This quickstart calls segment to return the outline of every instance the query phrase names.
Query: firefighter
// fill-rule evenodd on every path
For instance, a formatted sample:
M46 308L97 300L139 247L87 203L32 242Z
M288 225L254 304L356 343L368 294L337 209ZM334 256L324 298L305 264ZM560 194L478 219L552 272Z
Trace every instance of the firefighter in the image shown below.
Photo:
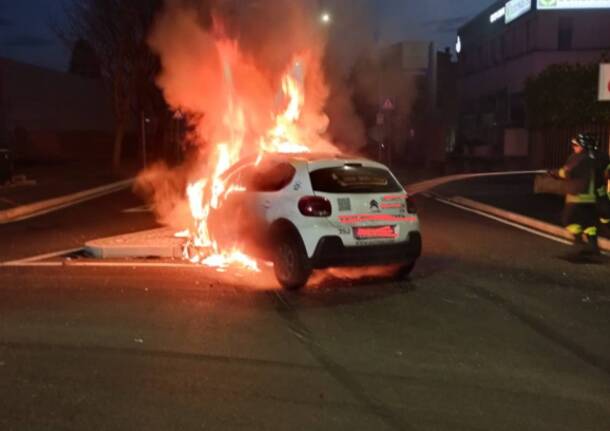
M596 154L596 141L590 134L580 133L571 140L572 153L562 168L555 172L556 176L566 181L566 196L564 210L562 216L562 221L567 231L574 236L576 245L579 249L579 254L599 254L598 239L596 197L596 173L597 169Z

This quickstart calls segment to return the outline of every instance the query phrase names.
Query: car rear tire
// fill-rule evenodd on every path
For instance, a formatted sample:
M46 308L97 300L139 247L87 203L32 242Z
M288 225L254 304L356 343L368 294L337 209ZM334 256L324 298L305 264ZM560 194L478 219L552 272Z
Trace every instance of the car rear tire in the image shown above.
M416 260L411 260L413 261L406 262L400 265L400 266L396 271L394 275L394 278L399 281L407 279L413 270L415 266L416 262Z
M300 236L293 233L285 233L280 237L276 239L274 250L274 271L277 279L283 288L290 290L297 290L305 286L311 274L312 270L311 264L307 255L305 247Z

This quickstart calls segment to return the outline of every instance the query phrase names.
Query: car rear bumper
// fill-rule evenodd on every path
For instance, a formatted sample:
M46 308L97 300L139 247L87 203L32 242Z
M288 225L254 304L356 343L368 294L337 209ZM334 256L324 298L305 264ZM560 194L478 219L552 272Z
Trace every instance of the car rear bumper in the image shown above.
M363 246L345 247L339 236L330 236L321 238L311 259L313 267L317 269L342 266L358 266L383 265L403 263L415 260L421 255L422 245L421 236L419 232L411 232L408 236L408 240L404 242L393 244Z

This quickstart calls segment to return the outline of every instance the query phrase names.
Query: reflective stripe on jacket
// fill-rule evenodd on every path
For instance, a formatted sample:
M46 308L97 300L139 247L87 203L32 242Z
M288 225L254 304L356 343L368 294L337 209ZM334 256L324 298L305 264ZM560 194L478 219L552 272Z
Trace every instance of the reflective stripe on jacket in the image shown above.
M580 154L575 153L570 156L563 167L558 172L558 176L568 181L566 200L567 203L596 203L596 164L595 159L589 156L588 152L581 152Z

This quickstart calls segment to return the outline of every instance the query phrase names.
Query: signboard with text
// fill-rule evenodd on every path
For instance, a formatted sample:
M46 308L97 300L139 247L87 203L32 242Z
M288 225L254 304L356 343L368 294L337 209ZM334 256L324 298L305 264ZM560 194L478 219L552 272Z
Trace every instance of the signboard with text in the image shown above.
M599 95L598 97L600 101L610 101L610 63L605 64L600 64L599 89Z
M511 0L506 3L505 8L505 23L509 23L515 20L531 10L532 8L532 0Z
M593 9L610 8L610 0L537 0L537 8L540 10L567 9Z
M490 23L494 23L499 20L505 16L505 8L504 6L502 7L490 15Z

